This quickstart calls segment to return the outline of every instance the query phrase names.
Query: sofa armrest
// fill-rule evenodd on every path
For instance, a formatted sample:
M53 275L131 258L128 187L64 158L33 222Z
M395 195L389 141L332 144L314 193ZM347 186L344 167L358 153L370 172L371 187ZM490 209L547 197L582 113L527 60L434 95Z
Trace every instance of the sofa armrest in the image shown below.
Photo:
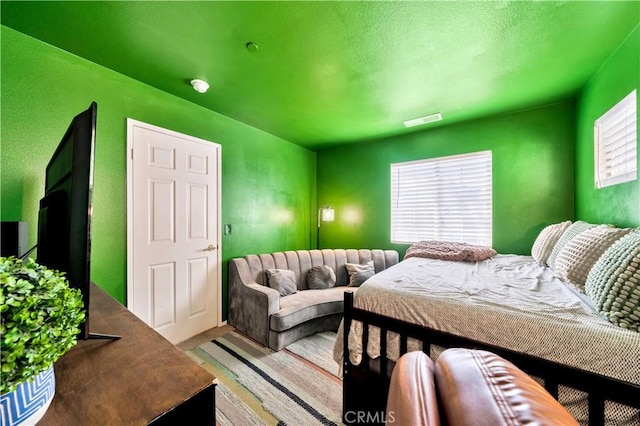
M243 259L232 259L229 263L229 324L263 344L268 345L269 321L271 315L280 309L280 296L277 290L265 286L257 283L252 279L247 262Z
M245 290L247 297L255 299L257 304L266 308L268 317L279 310L280 310L280 295L278 291L272 288L252 282L254 283L245 284Z

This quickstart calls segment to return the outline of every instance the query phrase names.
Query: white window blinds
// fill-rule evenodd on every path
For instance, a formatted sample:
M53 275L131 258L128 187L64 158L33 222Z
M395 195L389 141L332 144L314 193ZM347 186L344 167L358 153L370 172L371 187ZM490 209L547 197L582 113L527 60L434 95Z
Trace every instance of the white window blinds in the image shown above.
M600 188L634 180L637 178L637 135L636 90L634 90L597 120L594 124L595 156L595 187Z
M391 164L391 240L395 243L412 243L423 240L452 241L491 246L492 242L492 154L490 150L476 153L400 163Z

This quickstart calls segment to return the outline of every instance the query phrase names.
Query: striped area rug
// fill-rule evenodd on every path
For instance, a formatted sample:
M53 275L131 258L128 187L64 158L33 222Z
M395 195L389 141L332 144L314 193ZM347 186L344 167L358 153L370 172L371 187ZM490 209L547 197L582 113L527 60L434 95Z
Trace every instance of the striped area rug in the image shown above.
M336 336L336 332L323 332L305 338L293 343L285 349L296 354L308 361L328 372L336 377L340 377L339 372L339 366L333 358L332 354Z
M220 426L233 425L341 425L342 395L342 382L337 376L338 365L331 359L335 333L322 333L300 340L284 350L276 352L264 347L237 332L232 332L187 352L191 358L216 376L219 382L216 391L216 421Z

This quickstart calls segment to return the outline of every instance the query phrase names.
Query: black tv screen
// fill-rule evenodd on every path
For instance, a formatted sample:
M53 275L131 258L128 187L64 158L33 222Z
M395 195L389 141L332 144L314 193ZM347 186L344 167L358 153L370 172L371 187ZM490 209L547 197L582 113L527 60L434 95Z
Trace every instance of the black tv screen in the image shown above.
M37 261L49 268L64 271L71 287L81 290L86 311L86 321L81 327L80 339L89 339L89 314L92 199L97 104L93 102L87 110L77 115L72 121L46 167L45 186L45 193L40 202L38 225L38 240Z

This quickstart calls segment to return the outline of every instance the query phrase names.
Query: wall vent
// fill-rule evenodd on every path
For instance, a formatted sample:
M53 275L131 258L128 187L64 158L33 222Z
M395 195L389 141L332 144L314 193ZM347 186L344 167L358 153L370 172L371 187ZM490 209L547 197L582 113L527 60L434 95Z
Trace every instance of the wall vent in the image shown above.
M440 112L425 116L405 121L404 122L404 126L408 128L433 122L442 120L442 116Z

